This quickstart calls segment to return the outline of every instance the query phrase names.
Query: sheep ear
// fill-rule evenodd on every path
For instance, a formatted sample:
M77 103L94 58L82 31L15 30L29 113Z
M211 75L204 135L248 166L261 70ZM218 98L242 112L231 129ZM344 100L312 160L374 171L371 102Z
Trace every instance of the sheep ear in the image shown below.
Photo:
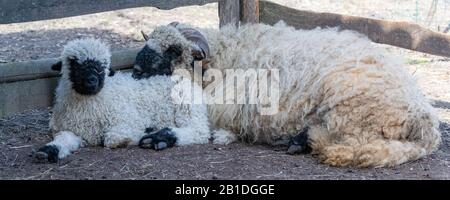
M149 40L149 36L146 34L141 30L141 34L142 34L145 41L148 41Z
M58 61L58 62L52 65L51 68L52 70L57 71L61 71L62 67L62 61Z
M115 75L116 71L112 69L110 69L109 72L108 76L111 77Z

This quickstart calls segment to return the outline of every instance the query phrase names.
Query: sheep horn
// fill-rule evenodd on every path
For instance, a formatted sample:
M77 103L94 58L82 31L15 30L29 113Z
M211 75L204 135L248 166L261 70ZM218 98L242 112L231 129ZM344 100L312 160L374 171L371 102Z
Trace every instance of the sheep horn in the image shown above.
M194 56L195 60L203 60L209 58L209 47L208 43L206 39L200 32L195 29L191 28L183 28L177 27L180 23L176 21L175 21L168 24L170 26L172 26L178 29L186 39L194 43L198 48L193 47L192 54Z
M173 22L172 22L168 25L175 27L180 23L176 21Z
M149 36L146 34L141 30L141 34L143 35L145 41L148 41L149 40Z
M205 37L198 31L192 28L179 28L180 33L188 40L194 43L198 48L194 48L192 52L192 54L196 59L197 60L204 60L209 58L210 56L210 51L208 43Z

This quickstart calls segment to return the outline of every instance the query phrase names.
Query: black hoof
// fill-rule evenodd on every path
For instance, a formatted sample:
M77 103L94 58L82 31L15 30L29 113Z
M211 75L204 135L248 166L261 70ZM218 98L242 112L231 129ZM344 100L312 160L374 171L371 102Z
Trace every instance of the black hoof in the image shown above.
M174 134L170 128L164 128L154 133L146 135L141 138L139 142L139 147L144 148L148 148L156 150L161 150L172 147L174 146L177 140L177 139Z
M312 150L309 144L308 139L308 128L304 128L301 132L290 140L289 145L287 152L287 154L289 154L291 155L305 153L303 154L311 153Z
M34 158L35 162L43 163L47 162L54 163L58 162L59 158L58 159L59 149L54 145L47 145L43 147L42 147L34 154Z

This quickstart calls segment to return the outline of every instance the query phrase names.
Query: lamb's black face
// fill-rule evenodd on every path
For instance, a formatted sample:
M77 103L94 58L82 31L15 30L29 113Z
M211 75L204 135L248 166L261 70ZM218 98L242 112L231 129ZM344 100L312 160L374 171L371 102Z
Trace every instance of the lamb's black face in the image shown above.
M182 51L181 47L177 45L173 45L168 48L164 53L160 53L150 48L146 45L137 55L134 65L133 74L132 73L133 78L137 79L148 78L152 76L159 75L171 75L173 71L173 65L177 58L181 57Z
M100 61L96 60L87 60L81 63L82 64L78 63L76 59L72 59L70 62L70 72L69 77L72 83L72 88L78 93L84 95L94 95L101 91L104 85L105 73L105 67Z

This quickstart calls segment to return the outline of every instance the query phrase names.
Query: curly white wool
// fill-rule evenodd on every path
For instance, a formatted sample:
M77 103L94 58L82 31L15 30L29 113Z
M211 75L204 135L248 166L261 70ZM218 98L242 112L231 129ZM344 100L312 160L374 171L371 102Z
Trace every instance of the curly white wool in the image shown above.
M177 137L177 145L197 144L208 143L210 136L209 125L206 106L194 104L174 104L171 95L172 88L176 84L181 84L179 77L157 76L144 80L134 80L129 73L118 72L115 76L110 77L106 76L103 89L95 95L88 96L79 94L72 88L68 73L69 67L68 58L75 57L82 63L85 59L94 59L106 63L109 67L110 55L108 48L99 41L94 39L74 40L66 45L61 56L62 64L62 76L56 90L56 100L52 110L50 122L50 127L55 134L55 141L48 144L55 144L59 149L59 157L61 158L67 155L78 144L64 145L68 142L57 142L66 140L77 141L77 137L81 138L85 145L102 145L112 148L130 145L136 145L144 133L145 128L152 127L159 129L166 127L171 128Z
M278 140L295 135L306 126L310 127L309 135L313 153L318 154L322 162L337 166L349 165L367 167L393 166L422 157L437 149L440 141L440 134L438 130L438 119L431 106L417 86L412 76L402 68L402 62L371 42L364 36L352 31L340 31L334 28L330 29L297 30L281 22L273 26L259 24L242 26L238 29L228 25L219 30L198 29L207 38L211 52L210 68L222 69L276 68L280 70L280 100L279 111L276 115L262 116L257 106L248 105L208 105L208 111L211 122L215 127L233 131L239 138L254 142L273 144ZM176 35L171 27L160 26L156 30L160 33ZM163 41L167 44L177 42L183 38L167 42L165 34L153 39Z

